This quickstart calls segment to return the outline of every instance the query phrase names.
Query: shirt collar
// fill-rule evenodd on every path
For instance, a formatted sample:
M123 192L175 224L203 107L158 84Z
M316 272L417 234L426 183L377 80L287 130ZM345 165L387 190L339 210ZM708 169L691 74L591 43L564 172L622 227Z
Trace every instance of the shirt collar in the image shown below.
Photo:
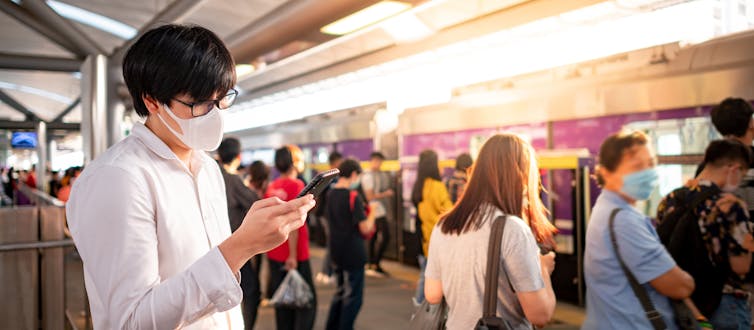
M603 188L600 199L601 198L606 199L606 200L619 207L627 206L631 206L632 208L632 205L630 204L622 197L617 193Z
M131 134L133 135L144 143L146 147L159 156L166 159L177 160L179 159L170 148L158 137L148 128L142 123L135 123Z

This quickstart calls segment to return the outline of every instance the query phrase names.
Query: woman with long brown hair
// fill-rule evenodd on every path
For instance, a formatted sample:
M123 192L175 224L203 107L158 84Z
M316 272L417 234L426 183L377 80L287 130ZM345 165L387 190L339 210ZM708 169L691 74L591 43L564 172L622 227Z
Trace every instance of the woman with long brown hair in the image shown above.
M498 295L497 315L507 322L513 329L531 329L532 324L539 326L546 324L554 313L555 299L550 280L550 275L554 268L554 253L541 255L537 243L554 246L552 236L555 230L547 217L547 212L539 196L541 184L533 148L519 136L511 134L499 134L492 137L484 144L474 165L465 191L455 206L443 216L433 231L429 247L429 258L425 275L425 293L428 303L440 303L444 295L449 307L447 329L472 329L482 314L488 246L492 224L500 216L506 216L505 228L501 245L500 276L498 280Z

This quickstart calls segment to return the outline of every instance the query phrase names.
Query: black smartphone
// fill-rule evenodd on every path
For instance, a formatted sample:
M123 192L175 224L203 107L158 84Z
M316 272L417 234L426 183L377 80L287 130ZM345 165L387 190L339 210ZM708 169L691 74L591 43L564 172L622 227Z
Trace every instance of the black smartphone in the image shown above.
M340 171L337 169L332 169L327 171L317 174L311 181L299 194L297 198L305 196L307 194L312 194L316 198L333 180L339 176Z

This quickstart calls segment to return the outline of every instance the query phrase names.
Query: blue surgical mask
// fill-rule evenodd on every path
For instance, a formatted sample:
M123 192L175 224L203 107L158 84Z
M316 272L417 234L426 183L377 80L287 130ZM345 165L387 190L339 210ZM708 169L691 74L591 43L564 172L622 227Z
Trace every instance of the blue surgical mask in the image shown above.
M358 189L359 185L359 182L357 181L352 183L351 183L349 187L351 190L355 190Z
M640 171L623 176L623 185L620 191L629 197L635 200L647 200L658 184L659 176L656 169L652 168Z

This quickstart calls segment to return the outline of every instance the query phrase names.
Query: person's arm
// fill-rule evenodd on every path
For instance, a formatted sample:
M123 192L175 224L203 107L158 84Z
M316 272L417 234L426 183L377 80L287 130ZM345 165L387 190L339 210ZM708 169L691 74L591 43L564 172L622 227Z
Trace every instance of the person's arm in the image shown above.
M290 270L297 269L298 264L297 257L297 250L299 234L298 229L290 233L288 241L289 249L289 255L285 262L285 269Z
M435 227L429 243L428 252L429 252L425 270L424 293L425 299L431 304L439 304L442 300L444 293L443 293L441 277L441 259L449 257L441 252L441 247L443 238L439 227Z
M751 253L752 243L750 238L749 223L749 218L745 203L733 194L725 193L716 202L717 210L713 211L716 217L715 221L705 221L706 232L717 237L720 241L722 246L727 247L727 249L720 249L717 254L717 258L727 257L732 271L739 275L745 275L749 272L752 260Z
M363 235L368 235L374 231L375 223L375 219L374 212L371 212L367 215L365 211L365 204L360 196L356 196L354 203L354 207L352 211L352 221L357 224L359 232Z
M431 181L433 185L433 197L432 199L433 207L441 214L450 209L453 205L446 187L442 182L436 181Z
M424 291L425 299L431 304L437 304L441 303L443 296L442 283L440 280L425 278L425 284Z
M519 219L509 217L506 222L503 238L501 244L502 266L518 298L525 316L533 324L537 326L545 325L553 316L556 301L549 276L554 269L554 252L541 256L538 246L529 226Z
M541 274L544 284L544 288L536 291L526 292L517 292L517 296L520 302L526 318L534 325L538 327L542 327L546 325L552 317L554 313L556 302L556 298L552 286L550 277L554 267L554 260L555 254L551 252L546 255L540 256L541 262Z
M680 300L690 297L695 288L695 283L692 277L687 273L677 266L675 266L669 271L654 279L649 281L650 285L661 294L670 298Z

